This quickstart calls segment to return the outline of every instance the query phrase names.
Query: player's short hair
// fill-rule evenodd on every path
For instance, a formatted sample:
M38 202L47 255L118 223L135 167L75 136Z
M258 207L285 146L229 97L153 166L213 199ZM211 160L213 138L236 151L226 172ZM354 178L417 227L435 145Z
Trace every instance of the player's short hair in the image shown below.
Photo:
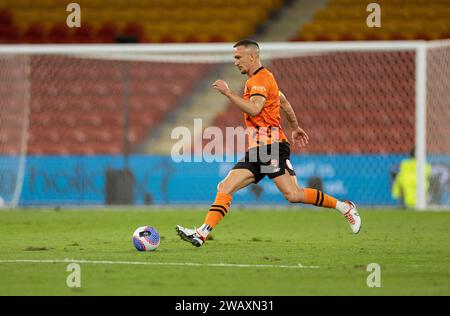
M246 48L250 46L254 46L255 47L259 50L259 45L256 41L249 39L244 39L239 41L235 44L234 44L233 48L235 48L239 46L245 46Z

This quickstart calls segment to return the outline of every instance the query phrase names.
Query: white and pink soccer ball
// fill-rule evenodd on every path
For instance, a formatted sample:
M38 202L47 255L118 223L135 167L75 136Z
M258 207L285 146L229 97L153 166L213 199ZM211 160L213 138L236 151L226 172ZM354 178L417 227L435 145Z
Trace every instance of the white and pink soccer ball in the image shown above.
M135 247L138 251L153 251L157 249L160 244L160 237L156 229L150 226L144 226L137 228L133 235L133 243Z

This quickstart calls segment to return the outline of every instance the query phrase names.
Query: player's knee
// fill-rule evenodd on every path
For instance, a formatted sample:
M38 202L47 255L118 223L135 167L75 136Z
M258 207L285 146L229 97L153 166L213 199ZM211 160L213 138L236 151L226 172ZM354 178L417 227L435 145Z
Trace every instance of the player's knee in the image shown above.
M284 193L284 197L287 198L285 199L291 203L300 203L304 202L304 194L303 189L299 188L295 190L291 190Z
M291 203L299 202L298 201L298 196L296 192L297 191L288 191L284 193L284 197L287 198L285 199Z
M221 182L217 185L217 190L218 192L222 192L224 185L223 186L223 181Z
M222 181L218 184L217 188L217 192L228 194L230 194L232 192L232 188L224 181Z

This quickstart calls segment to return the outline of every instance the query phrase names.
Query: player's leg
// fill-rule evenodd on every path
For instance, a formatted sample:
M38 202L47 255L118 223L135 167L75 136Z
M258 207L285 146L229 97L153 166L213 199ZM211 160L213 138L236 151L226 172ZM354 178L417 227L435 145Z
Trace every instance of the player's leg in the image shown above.
M255 176L250 170L246 169L232 169L225 178L224 180L219 183L216 190L220 193L232 195L236 192L243 188L244 188L250 184L255 182Z
M216 197L209 210L202 226L198 230L203 236L207 236L211 230L217 226L217 225L227 213L231 203L233 194L239 190L255 182L255 178L252 172L247 169L232 169L225 179L218 184Z
M211 231L223 218L227 213L231 204L233 194L237 191L255 182L255 176L249 169L232 169L225 179L219 183L215 200L214 201L206 216L203 224L197 229L190 229L177 225L176 228L178 234L182 239L187 241L198 247L202 245Z
M335 198L316 189L307 188L303 188L298 185L295 175L291 175L286 168L285 173L273 179L273 180L277 187L289 202L294 203L300 203L309 204L321 207L329 208L333 208L341 212L347 219L354 233L358 233L361 225L361 220L355 206L352 202L344 202L340 201Z

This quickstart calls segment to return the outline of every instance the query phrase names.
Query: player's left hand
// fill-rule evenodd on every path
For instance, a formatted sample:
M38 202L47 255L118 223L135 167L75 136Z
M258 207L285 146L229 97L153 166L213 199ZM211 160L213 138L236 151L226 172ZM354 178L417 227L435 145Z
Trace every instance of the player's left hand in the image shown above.
M292 131L292 138L294 142L294 144L298 144L300 148L301 147L305 147L308 143L309 139L309 137L305 131L302 128L298 127L296 129Z
M212 86L221 93L225 95L230 91L230 90L227 83L225 81L221 80L216 80L213 84Z

